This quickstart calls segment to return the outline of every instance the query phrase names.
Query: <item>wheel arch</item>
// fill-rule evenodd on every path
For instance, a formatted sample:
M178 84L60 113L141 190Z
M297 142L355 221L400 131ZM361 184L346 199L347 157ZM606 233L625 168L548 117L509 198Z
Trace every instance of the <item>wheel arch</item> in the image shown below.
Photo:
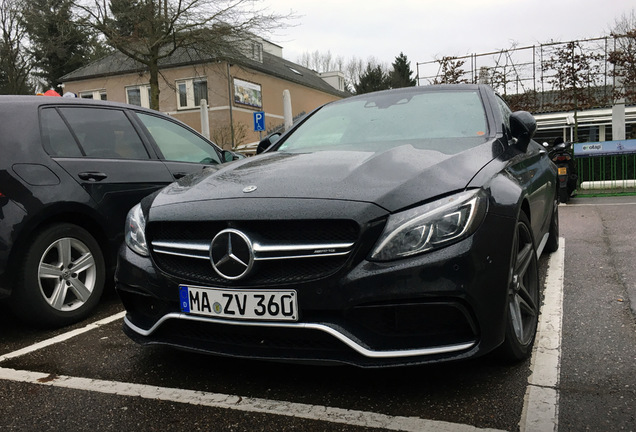
M78 204L69 206L67 202L63 204L53 205L44 209L36 215L29 218L21 228L13 242L14 246L11 251L8 260L8 268L14 269L19 268L21 258L27 250L26 246L30 244L37 234L48 227L55 224L62 223L70 223L78 226L89 232L95 239L101 247L105 262L107 268L114 267L116 257L113 252L105 227L105 222L92 208ZM16 275L12 271L11 278L14 283Z

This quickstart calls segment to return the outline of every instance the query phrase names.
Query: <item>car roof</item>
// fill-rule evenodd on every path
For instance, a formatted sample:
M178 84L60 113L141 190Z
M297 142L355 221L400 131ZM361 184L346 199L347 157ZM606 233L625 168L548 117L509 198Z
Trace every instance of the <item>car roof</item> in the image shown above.
M0 108L6 109L7 105L15 107L20 106L38 107L42 106L51 105L85 106L108 107L113 107L138 110L153 113L158 113L157 111L144 108L134 105L115 102L89 99L46 96L20 95L0 95Z
M391 93L415 94L428 92L451 91L476 91L481 89L487 91L493 91L490 86L483 84L465 84L441 84L405 87L360 94L343 100L341 101L360 99L376 94Z

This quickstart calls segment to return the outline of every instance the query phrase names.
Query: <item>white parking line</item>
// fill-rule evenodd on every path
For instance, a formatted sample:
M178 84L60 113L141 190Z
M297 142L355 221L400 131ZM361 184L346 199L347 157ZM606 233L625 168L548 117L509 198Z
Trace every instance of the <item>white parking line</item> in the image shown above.
M82 328L71 331L46 340L7 354L0 356L0 362L27 354L52 345L62 342L84 333L122 318L125 316L125 311L95 322L90 324Z
M560 372L562 316L564 272L565 240L560 238L559 249L550 256L544 291L544 297L531 364L532 373L529 378L520 425L520 432L545 432L558 430L558 387Z
M568 203L570 204L561 203L558 205L564 205L568 207L572 207L591 206L595 207L616 206L629 206L636 205L634 202L616 203L606 202L608 203L574 203L576 204Z
M134 397L226 409L291 417L373 428L383 428L396 431L429 432L457 432L496 431L492 429L480 429L473 426L444 422L427 420L415 417L390 416L376 413L289 402L222 394L110 381L106 381L75 377L48 375L44 373L0 368L0 379L79 390Z
M0 380L5 380L94 392L205 406L217 408L269 414L373 428L384 428L388 430L422 432L454 432L495 431L495 429L480 429L470 425L430 420L414 417L392 416L370 412L239 396L111 381L95 380L86 378L63 376L0 367ZM560 364L561 330L563 287L563 272L565 240L561 237L558 251L550 256L542 308L531 366L532 374L529 378L520 425L521 432L535 432L556 431L558 422L558 384ZM64 341L122 318L125 311L97 322L0 357L0 362L27 354Z

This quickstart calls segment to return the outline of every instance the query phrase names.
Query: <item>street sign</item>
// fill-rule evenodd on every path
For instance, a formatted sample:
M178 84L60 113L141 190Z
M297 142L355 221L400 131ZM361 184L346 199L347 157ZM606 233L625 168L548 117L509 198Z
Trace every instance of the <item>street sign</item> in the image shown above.
M264 111L258 111L260 112L255 112L253 113L254 117L254 131L264 131L265 129L265 115Z

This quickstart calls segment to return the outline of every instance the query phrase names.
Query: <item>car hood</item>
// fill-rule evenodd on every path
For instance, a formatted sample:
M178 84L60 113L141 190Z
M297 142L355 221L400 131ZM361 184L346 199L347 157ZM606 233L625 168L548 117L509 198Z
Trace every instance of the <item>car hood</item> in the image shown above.
M464 189L473 177L496 156L492 141L457 154L449 155L434 151L417 149L409 145L393 148L384 152L323 151L312 153L295 153L273 152L235 162L221 169L186 178L165 188L155 199L153 205L160 206L178 203L211 200L251 198L284 198L341 200L373 203L391 212L448 193Z

